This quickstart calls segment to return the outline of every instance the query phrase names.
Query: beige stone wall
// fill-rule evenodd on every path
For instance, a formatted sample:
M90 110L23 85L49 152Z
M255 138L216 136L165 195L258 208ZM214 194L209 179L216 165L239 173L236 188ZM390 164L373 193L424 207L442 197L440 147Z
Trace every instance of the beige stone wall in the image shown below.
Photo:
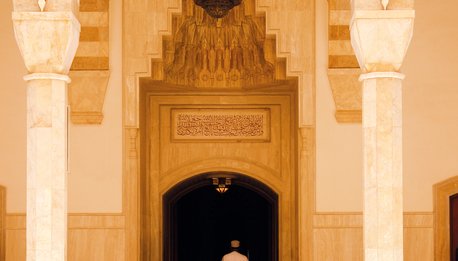
M404 84L404 167L404 206L407 211L429 211L433 210L432 185L449 177L458 175L458 83L458 51L457 47L458 39L458 29L456 25L456 16L450 10L458 9L458 2L451 0L436 2L425 0L415 0L416 15L414 36L404 63L403 72L407 75Z
M455 161L458 157L458 123L456 115L458 115L458 79L456 75L458 67L458 50L456 46L458 39L458 31L453 13L448 10L455 10L458 6L458 2L449 0L437 3L425 0L415 0L416 15L414 36L402 69L406 76L403 86L404 93L403 102L404 128L403 132L404 160L404 211L432 211L432 185L451 176L458 175L458 165ZM334 119L334 106L329 85L326 77L327 59L326 41L327 3L323 1L317 1L317 125L317 211L362 211L362 174L361 125L337 124Z
M71 172L68 178L69 190L69 212L122 212L122 162L121 144L122 140L121 123L121 20L121 1L114 1L110 6L113 15L109 18L112 24L110 34L112 39L110 47L111 63L111 77L107 92L104 110L105 118L102 125L93 126L75 125L70 125L70 168ZM25 212L26 202L26 83L22 78L27 72L20 56L19 50L15 42L11 18L12 1L0 1L0 53L2 58L0 62L0 77L3 81L0 85L0 119L1 123L0 148L0 183L7 188L7 213Z
M362 131L361 124L338 124L334 115L335 111L335 107L331 90L328 79L328 8L327 1L317 1L316 42L317 58L317 64L316 68L317 74L317 86L316 90L317 98L317 175L316 179L317 191L317 211L362 211Z
M121 59L122 51L122 28L121 21L122 5L121 1L110 1L110 44L109 48L110 60L110 76L103 110L104 118L101 125L72 125L70 131L70 162L71 174L69 178L69 212L96 212L101 213L122 211L122 95L121 87L122 63Z
M414 38L409 50L403 70L407 77L404 83L404 149L405 211L427 211L423 213L405 214L406 260L432 260L432 184L458 174L458 120L458 79L457 75L458 61L458 30L452 10L456 10L458 4L453 0L445 0L438 3L426 0L416 0L417 15ZM362 163L361 124L337 124L334 115L334 106L327 76L327 1L317 0L317 212L342 212L315 214L314 222L315 260L361 260L362 254L361 228L362 192ZM121 212L122 167L121 158L121 1L113 0L111 4L110 48L111 76L104 109L105 119L101 126L70 126L71 154L69 184L69 212ZM8 188L8 213L25 211L26 122L25 83L21 78L26 72L14 40L11 19L12 5L10 1L0 1L0 92L0 183ZM84 260L115 260L110 254L123 255L110 250L115 249L122 251L124 244L124 218L115 215L98 217L86 215L74 216L75 223L70 222L70 242L80 242L86 246L101 246L104 241L105 247L86 249L78 245L69 251L70 260L82 260L81 255L90 253L95 257ZM23 260L16 257L16 253L24 253L24 236L24 216L10 214L7 218L7 241L11 251L7 260ZM103 257L95 256L105 251Z
M455 75L458 67L458 51L456 47L458 33L452 11L458 7L457 1L447 0L438 4L425 0L416 0L415 5L417 14L414 37L406 58L403 70L407 77L404 83L404 157L405 211L432 211L432 184L458 174L458 165L456 161L458 153L458 124L455 119L458 114L458 79ZM71 126L71 173L69 177L69 207L71 212L121 212L121 101L120 58L121 52L120 1L112 1L110 7L112 12L110 17L112 24L110 28L111 81L109 85L104 109L105 117L102 126ZM334 116L334 105L327 77L327 1L317 1L317 173L317 211L360 211L362 207L362 172L361 127L356 124L336 124ZM26 151L25 108L25 82L21 79L26 72L14 40L10 13L12 6L11 1L0 1L0 8L0 76L2 80L0 91L0 118L2 125L0 139L0 183L8 188L8 212L25 212L25 155Z
M9 212L24 212L26 207L26 98L26 83L22 78L27 72L14 38L13 25L11 18L11 12L13 8L13 1L0 1L0 56L2 57L0 61L0 123L0 183L7 188L7 204Z

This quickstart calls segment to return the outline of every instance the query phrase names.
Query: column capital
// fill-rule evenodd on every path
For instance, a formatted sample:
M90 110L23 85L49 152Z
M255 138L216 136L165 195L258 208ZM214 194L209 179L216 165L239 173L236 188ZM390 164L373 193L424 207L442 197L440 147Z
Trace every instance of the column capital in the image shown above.
M415 10L358 10L354 9L352 13L352 18L350 23L351 39L352 45L361 68L365 72L390 71L399 71L406 53L412 37L415 14Z
M12 16L16 40L27 69L31 73L47 73L68 74L71 65L79 43L80 23L72 12L13 12Z

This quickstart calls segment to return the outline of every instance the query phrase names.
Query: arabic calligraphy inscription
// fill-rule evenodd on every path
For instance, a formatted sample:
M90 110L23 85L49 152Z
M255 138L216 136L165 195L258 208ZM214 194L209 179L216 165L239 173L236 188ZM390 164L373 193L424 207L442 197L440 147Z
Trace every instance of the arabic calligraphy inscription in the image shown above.
M207 108L203 109L172 109L172 138L176 141L202 141L215 140L238 141L242 140L255 141L269 141L270 137L270 110L266 108L248 108L234 109L212 108Z

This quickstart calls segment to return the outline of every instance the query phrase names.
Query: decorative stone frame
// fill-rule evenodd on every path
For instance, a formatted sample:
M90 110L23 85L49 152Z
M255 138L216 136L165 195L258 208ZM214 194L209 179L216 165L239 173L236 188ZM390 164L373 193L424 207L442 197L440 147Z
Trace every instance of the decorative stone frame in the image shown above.
M190 3L182 0L123 0L123 136L124 140L123 151L123 212L125 216L126 228L125 240L126 260L139 260L140 254L140 160L141 156L139 134L140 87L139 78L162 72L153 68L152 59L160 61L162 54L162 36L172 34L172 15L182 13L182 3ZM297 77L298 93L298 118L300 138L298 142L299 171L298 176L298 247L297 260L313 260L313 240L312 220L315 209L315 79L315 0L255 0L254 12L258 14L265 13L266 19L266 34L276 36L276 58L286 58L286 75L290 77Z
M450 260L450 210L449 197L453 195L458 193L458 176L456 176L436 184L433 186L434 206L434 260Z

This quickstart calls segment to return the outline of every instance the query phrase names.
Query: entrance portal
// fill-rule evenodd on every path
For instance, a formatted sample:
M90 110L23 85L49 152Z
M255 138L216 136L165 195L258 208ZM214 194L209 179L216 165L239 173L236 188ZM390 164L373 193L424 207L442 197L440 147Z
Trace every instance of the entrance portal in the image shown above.
M222 256L230 251L230 241L236 239L241 241L241 253L248 256L250 260L259 260L274 261L278 260L278 198L276 193L260 182L246 176L223 173L214 173L201 175L187 180L177 185L164 195L164 261L214 260L221 260ZM232 180L232 184L227 192L220 194L212 184L211 177L228 177L228 174Z

